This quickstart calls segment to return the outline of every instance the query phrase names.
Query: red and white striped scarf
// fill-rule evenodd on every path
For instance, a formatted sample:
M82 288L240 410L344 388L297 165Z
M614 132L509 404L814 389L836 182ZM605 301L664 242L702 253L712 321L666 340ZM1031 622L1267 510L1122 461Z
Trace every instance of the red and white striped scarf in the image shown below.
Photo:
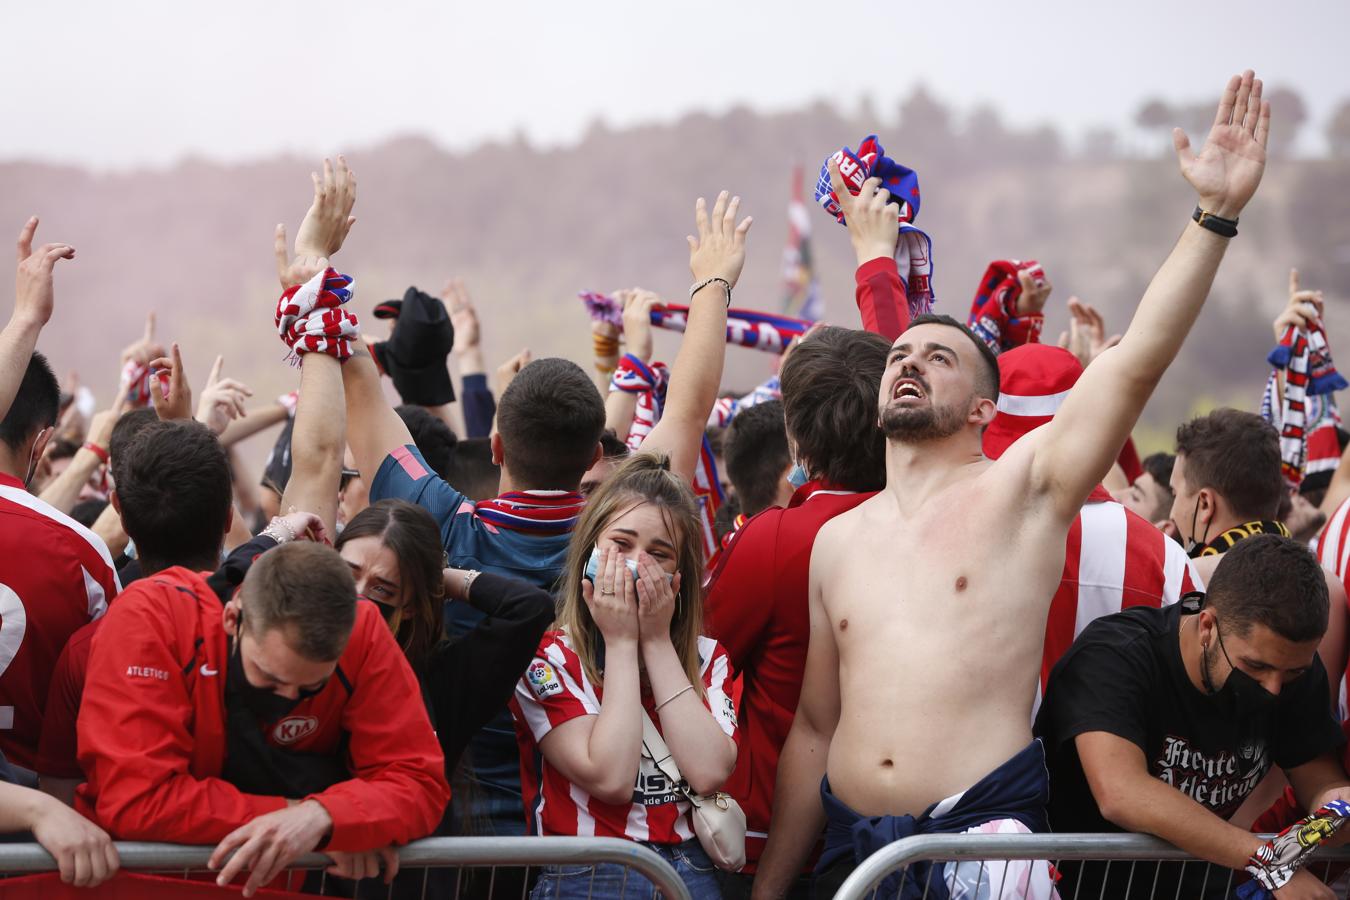
M345 362L352 354L352 342L360 337L357 317L342 307L354 296L354 280L330 267L314 276L305 284L288 287L278 300L275 322L282 340L291 350L288 361L299 366L299 355L308 352L321 352Z

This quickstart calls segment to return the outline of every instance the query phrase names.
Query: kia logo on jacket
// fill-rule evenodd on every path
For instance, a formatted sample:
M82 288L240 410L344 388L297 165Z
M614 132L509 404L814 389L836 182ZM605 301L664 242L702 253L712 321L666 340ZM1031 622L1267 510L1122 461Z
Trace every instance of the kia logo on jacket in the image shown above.
M279 744L292 744L317 731L319 723L317 718L312 716L292 716L281 720L276 725L273 731L273 739Z

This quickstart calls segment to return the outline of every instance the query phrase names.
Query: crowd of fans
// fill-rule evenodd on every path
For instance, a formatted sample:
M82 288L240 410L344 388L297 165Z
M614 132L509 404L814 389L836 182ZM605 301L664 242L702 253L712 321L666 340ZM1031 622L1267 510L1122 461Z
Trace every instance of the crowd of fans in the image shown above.
M680 350L668 368L653 361L652 320L669 308L649 290L617 290L592 325L597 377L565 359L509 359L489 386L476 311L462 283L376 305L389 334L363 332L337 256L354 221L356 179L342 157L314 175L314 199L290 245L283 225L273 237L281 297L269 315L299 371L298 392L263 405L217 361L195 403L179 346L156 344L154 321L125 352L116 403L97 413L87 390L63 390L36 345L54 310L54 271L75 248L36 242L36 217L20 233L15 305L0 350L0 830L29 834L54 855L66 882L96 886L118 870L114 839L209 845L220 885L241 879L249 896L310 850L331 858L327 889L359 897L363 878L410 890L396 848L430 834L610 836L644 843L670 862L695 898L830 896L865 856L912 833L1146 832L1236 875L1166 864L1134 869L1028 861L915 864L882 887L903 897L1220 896L1247 879L1280 899L1335 896L1330 887L1258 838L1350 799L1338 688L1346 671L1350 453L1337 415L1322 296L1291 281L1261 413L1221 408L1180 426L1174 453L1138 458L1129 432L1193 324L1263 172L1271 112L1251 71L1229 81L1203 148L1176 134L1180 171L1198 195L1192 222L1161 213L1160 228L1185 227L1120 337L1077 298L1060 347L1039 341L1051 279L1035 262L992 263L966 322L934 313L916 179L871 140L827 160L820 198L853 241L860 325L815 326L786 345L769 380L744 397L722 389L729 315L751 224L729 193L696 204ZM536 897L648 895L650 884L614 864L499 873ZM261 480L246 470L237 442L281 426ZM388 378L405 405L386 402Z

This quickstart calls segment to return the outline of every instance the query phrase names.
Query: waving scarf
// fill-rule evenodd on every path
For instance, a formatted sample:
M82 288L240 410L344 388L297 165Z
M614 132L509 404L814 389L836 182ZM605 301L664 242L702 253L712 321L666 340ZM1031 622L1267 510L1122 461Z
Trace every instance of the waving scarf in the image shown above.
M916 172L886 156L874 133L863 139L856 154L847 146L831 155L822 166L815 190L815 200L841 224L846 224L842 208L833 190L828 165L830 159L835 161L850 193L856 196L867 178L878 177L897 205L900 228L895 255L896 262L910 306L911 317L930 312L935 301L932 285L933 268L930 236L913 225L920 208L920 190Z
M1020 273L1025 271L1035 279L1044 279L1044 268L1034 260L997 260L989 264L972 303L967 325L996 355L1026 343L1038 343L1045 317L1040 313L1018 316L1016 310L1021 291Z
M1280 431L1281 467L1286 483L1293 488L1299 486L1306 474L1335 469L1341 456L1335 432L1341 421L1333 393L1348 386L1345 378L1338 373L1333 363L1324 329L1319 321L1306 331L1292 326L1287 328L1266 360L1274 367L1268 378L1260 413ZM1285 386L1283 397L1279 398L1277 372L1283 369Z
M727 343L780 354L792 339L805 333L812 325L811 321L782 315L745 309L734 308L727 311ZM600 293L583 291L578 293L593 321L609 323L622 331L623 325L622 307L617 299ZM651 317L652 326L683 333L686 329L689 306L681 304L662 304L652 308Z

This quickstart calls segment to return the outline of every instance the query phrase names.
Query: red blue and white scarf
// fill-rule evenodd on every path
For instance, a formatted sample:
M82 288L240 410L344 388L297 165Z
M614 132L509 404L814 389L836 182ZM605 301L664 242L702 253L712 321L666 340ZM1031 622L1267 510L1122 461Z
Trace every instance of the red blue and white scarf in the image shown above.
M630 449L636 452L660 419L663 411L669 379L669 368L659 362L648 365L630 353L622 357L611 380L611 390L638 394L636 413L627 440ZM715 460L705 434L702 440L699 462L695 470L693 488L699 502L706 558L710 558L718 547L715 525L716 514L724 500L724 495L717 473Z
M981 280L972 304L967 323L968 327L996 354L1027 343L1038 343L1044 324L1044 316L1040 313L1018 316L1016 310L1021 291L1020 273L1024 271L1036 279L1044 279L1044 268L1034 260L998 260L990 263Z
M807 320L788 316L745 309L733 308L727 311L727 343L778 354L782 353L792 339L805 333L813 323ZM612 324L622 332L623 320L621 303L613 297L596 292L579 292L592 320ZM683 333L686 329L689 306L682 304L660 304L652 309L651 320L654 327Z
M833 189L828 166L830 159L835 161L850 193L856 196L867 178L878 177L897 206L900 227L895 254L896 263L909 303L911 317L930 312L935 301L932 281L933 269L931 237L913 224L919 212L921 196L916 172L886 156L877 136L873 134L864 139L855 153L847 146L831 155L822 166L815 190L815 200L841 224L846 224L844 214Z
M573 530L581 514L586 499L574 491L521 491L505 493L493 499L480 501L475 504L475 515L483 521L497 528L526 533L544 535L567 534Z
M724 428L729 426L732 420L741 411L764 402L781 399L781 387L778 375L773 375L749 393L741 397L723 397L716 401L708 420L708 428Z
M276 325L282 340L291 350L288 361L299 366L299 355L309 352L325 353L343 362L352 355L352 341L360 339L357 317L342 307L354 296L354 280L330 267L317 274L304 284L288 287L279 298L275 318Z
M1288 327L1266 360L1274 367L1268 379L1261 406L1261 415L1279 430L1282 473L1289 487L1298 487L1305 475L1335 469L1339 463L1340 451L1336 430L1342 424L1333 393L1348 386L1345 378L1338 373L1332 361L1326 335L1320 323L1316 323L1310 330ZM1285 390L1280 402L1277 375L1278 370L1284 370Z

